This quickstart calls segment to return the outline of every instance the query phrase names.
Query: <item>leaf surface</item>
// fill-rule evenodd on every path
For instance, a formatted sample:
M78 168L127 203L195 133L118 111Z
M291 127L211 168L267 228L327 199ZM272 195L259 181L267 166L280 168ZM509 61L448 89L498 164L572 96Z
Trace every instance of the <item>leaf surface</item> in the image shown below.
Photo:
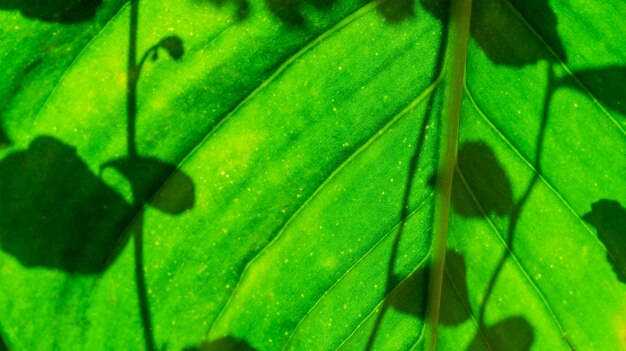
M437 232L443 187L437 181L451 133L445 116L450 107L453 57L443 65L447 41L459 34L448 30L449 3L436 1L320 1L248 0L162 1L80 1L62 9L0 3L0 66L4 69L0 86L0 273L0 332L10 350L166 349L171 350L420 350L426 348L432 324L426 319L432 266L442 234ZM589 5L577 0L541 1L474 0L463 97L454 96L462 110L439 325L439 350L517 350L624 349L626 334L623 244L626 195L626 121L623 88L626 31L618 16L626 10L618 0Z

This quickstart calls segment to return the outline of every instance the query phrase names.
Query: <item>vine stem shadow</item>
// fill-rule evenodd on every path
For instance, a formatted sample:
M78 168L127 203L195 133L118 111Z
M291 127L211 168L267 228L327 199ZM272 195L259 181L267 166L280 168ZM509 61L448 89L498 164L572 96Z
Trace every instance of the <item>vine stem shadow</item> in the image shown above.
M406 223L410 213L410 200L421 153L426 139L427 127L432 120L438 88L436 88L430 95L427 103L426 114L422 122L418 127L417 131L416 146L411 155L410 161L407 168L407 180L403 194L400 213L400 224L392 246L392 250L389 257L385 288L383 291L389 293L399 282L395 275L395 268L400 242L405 233L406 227ZM433 84L438 80L443 71L445 52L447 45L448 38L447 31L447 21L443 21L442 34L438 47L433 72L434 79ZM391 305L384 302L378 314L364 350L369 351L373 350L375 341L385 315Z
M509 214L509 224L507 229L506 246L489 280L478 315L478 323L479 333L488 329L485 320L487 306L494 292L494 288L505 265L513 251L515 234L520 217L529 198L535 186L539 180L542 169L541 160L546 131L548 124L550 103L554 92L557 87L558 83L555 79L554 64L550 62L547 69L547 87L542 109L542 114L535 149L533 166L534 168L534 173L532 177L519 200L514 205ZM563 336L564 340L573 351L574 349L567 338Z
M130 21L127 76L127 115L128 119L127 128L128 133L127 138L127 152L130 159L138 157L136 141L137 99L137 90L140 70L146 59L142 59L140 63L137 62L137 48L139 5L139 0L130 0ZM155 351L155 344L144 270L143 237L143 214L140 214L136 220L133 236L134 242L135 275L141 320L143 327L146 351ZM135 206L143 207L144 203L138 203L137 197L134 198Z

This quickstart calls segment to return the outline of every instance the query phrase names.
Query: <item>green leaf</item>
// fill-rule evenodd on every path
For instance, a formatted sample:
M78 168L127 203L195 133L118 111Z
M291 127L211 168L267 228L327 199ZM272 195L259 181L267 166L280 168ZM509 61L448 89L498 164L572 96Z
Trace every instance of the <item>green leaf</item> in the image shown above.
M467 46L469 1L403 0L207 0L203 1L65 0L52 5L42 1L0 3L0 196L0 349L23 350L416 350L437 348L444 350L623 350L626 344L625 295L626 114L622 80L626 63L626 30L619 16L626 8L619 0L591 4L576 0L474 0ZM458 166L453 169L458 132Z

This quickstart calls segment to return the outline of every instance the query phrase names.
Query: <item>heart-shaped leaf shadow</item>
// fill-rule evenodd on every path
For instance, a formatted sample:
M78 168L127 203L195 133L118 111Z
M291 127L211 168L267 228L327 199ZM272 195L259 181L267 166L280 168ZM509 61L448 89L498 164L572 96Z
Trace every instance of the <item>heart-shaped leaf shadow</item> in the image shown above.
M0 203L2 207L0 214L0 248L13 256L24 266L46 267L72 273L91 274L102 272L111 261L111 254L122 236L123 230L128 220L128 214L133 212L130 204L92 172L72 147L52 137L43 136L35 139L26 150L14 152L0 162Z

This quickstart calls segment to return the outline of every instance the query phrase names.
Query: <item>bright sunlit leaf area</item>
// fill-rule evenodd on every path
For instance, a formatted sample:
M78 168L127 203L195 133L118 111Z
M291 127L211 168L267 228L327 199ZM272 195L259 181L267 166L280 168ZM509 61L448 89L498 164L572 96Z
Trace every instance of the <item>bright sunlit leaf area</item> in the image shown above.
M427 350L462 351L626 351L626 3L622 0L75 0L0 0L0 350L292 351L408 351Z

